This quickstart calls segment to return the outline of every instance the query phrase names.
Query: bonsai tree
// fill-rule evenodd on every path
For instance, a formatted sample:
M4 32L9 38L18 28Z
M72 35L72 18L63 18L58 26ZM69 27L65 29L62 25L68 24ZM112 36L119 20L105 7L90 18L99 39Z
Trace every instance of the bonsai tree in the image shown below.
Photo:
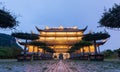
M89 47L89 54L90 52L90 47L89 46L93 44L92 43L88 41L81 41L78 43L82 45L83 52L83 57L84 55L84 48L83 47L88 46Z
M46 49L44 50L50 53L54 53L55 51L49 47L47 46L43 47L43 49Z
M97 49L96 45L96 41L99 40L106 39L110 37L111 36L107 33L97 32L99 33L94 33L86 34L82 39L86 41L93 41L94 46L95 50L95 54L97 54L97 50L96 47Z
M73 45L68 51L70 53L72 53L76 51L77 50L79 50L79 47Z
M79 47L79 50L81 48L83 52L83 57L84 55L84 48L85 46L89 46L93 44L92 43L87 41L82 41L84 40L77 42L75 45Z
M30 45L37 46L43 49L44 51L45 54L45 51L52 53L55 51L49 47L44 43L39 41L33 41L28 44Z
M18 23L19 23L16 19L15 15L11 15L13 14L9 11L4 9L0 9L0 28L7 29L5 28L14 29L17 25L18 27Z
M70 47L72 48L67 51L70 53L71 53L75 52L76 48L75 50L76 47Z
M33 41L28 43L30 44L28 45L36 46L40 48L42 47L45 53L45 49L43 47L47 46L46 45L46 44L40 41Z
M72 47L67 51L70 53L76 52L75 51L80 49L80 45L78 43L78 42L72 45Z
M24 39L25 41L24 51L24 55L26 55L26 50L28 42L28 40L34 40L39 39L39 35L35 34L25 33L20 32L16 33L12 33L12 37L13 36L17 38Z
M80 41L76 43L75 43L68 52L76 52L74 51L78 50L82 48L83 50L83 54L84 56L84 51L83 47L85 46L89 46L93 44L92 43L87 41Z
M111 8L108 9L110 10L105 10L105 11L102 16L102 17L99 21L100 26L110 28L115 28L113 29L118 28L120 28L120 5L116 4Z

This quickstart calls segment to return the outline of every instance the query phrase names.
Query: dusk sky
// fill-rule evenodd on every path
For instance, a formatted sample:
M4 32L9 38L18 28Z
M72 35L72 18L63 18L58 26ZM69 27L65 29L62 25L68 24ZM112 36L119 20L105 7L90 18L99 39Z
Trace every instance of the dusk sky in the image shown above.
M54 27L60 27L58 26L69 27L78 26L79 29L82 29L88 26L88 28L85 32L85 34L89 32L90 31L97 32L104 31L104 29L111 35L110 39L102 46L100 46L101 50L110 49L114 50L112 49L120 48L120 31L113 30L107 29L103 27L104 28L97 28L97 26L99 26L98 20L99 21L101 17L103 12L104 12L104 8L109 9L107 8L111 8L114 4L115 3L120 4L120 0L0 0L1 3L2 1L2 5L0 5L0 7L5 6L5 8L9 10L13 13L18 16L17 20L20 22L18 27L16 28L18 32L19 31L26 32L30 32L32 31L36 33L38 33L36 29L35 30L35 26L37 26L42 29L46 28L45 27L45 26ZM13 32L14 32L14 30L8 31L10 30L2 30L1 28L0 33L12 34L10 33Z

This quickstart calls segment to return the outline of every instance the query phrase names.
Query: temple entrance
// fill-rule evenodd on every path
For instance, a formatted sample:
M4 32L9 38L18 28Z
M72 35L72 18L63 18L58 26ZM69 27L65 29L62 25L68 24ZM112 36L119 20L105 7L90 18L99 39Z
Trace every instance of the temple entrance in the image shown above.
M53 56L54 59L59 59L61 54L62 54L64 60L65 59L69 59L70 58L70 54L68 53L54 53Z

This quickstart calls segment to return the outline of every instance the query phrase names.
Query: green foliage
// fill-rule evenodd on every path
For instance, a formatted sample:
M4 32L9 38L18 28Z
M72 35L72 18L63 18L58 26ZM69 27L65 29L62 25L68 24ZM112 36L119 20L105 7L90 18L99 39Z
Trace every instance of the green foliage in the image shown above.
M19 46L18 45L16 42L15 38L11 36L6 34L1 34L0 32L0 58L12 58L19 54L20 54L20 53L22 50L23 49Z
M114 52L111 50L109 49L103 52L105 57L107 57L111 56Z
M54 50L47 46L40 47L42 48L42 49L48 52L52 53L56 52Z
M1 56L6 57L4 56L9 57L10 57L14 54L11 53L13 53L12 49L5 47L1 47L0 49L1 55L0 56L3 57Z
M102 52L104 55L105 59L114 59L118 58L118 54L114 51L116 50L113 51L109 49L106 50Z
M19 32L17 33L12 33L12 37L13 36L17 38L28 40L34 40L39 39L39 35L35 34L27 33Z
M116 53L119 53L120 52L120 48L117 49L113 51Z
M120 5L116 4L111 8L108 9L110 10L105 10L105 11L102 16L102 17L99 22L101 27L102 26L103 26L111 28L120 28Z
M78 42L78 43L80 46L81 47L93 45L92 44L91 42L82 40L83 41Z
M108 59L117 59L118 58L118 54L120 50L120 48L113 50L108 49L102 52L103 53L105 58Z
M93 41L95 52L96 55L97 53L96 40L100 40L109 38L111 36L107 33L97 32L98 33L94 33L86 34L82 39L86 41Z
M30 45L37 46L48 52L53 53L54 51L54 50L47 46L46 43L44 43L40 41L34 41L27 43Z
M88 41L100 40L105 39L110 37L111 36L107 33L97 32L98 33L93 33L87 34L82 38L83 40Z
M14 26L14 28L19 25L17 24L19 23L16 19L15 15L12 15L10 12L10 11L4 9L0 9L0 28L5 28L6 29L7 28L12 29Z
M13 36L17 38L24 39L26 40L24 48L24 54L26 55L27 44L28 44L27 40L34 40L39 39L39 35L35 34L26 33L20 32L16 33L12 33L12 37Z
M42 42L38 41L33 41L28 43L30 44L29 45L39 46L43 47L41 46L46 46L46 44Z
M87 41L82 41L84 40L80 41L76 43L70 48L68 52L71 53L77 51L75 50L80 50L78 49L85 47L83 46L88 46L92 45L92 43Z
M11 47L0 47L0 58L14 58L21 53L22 50L17 48Z

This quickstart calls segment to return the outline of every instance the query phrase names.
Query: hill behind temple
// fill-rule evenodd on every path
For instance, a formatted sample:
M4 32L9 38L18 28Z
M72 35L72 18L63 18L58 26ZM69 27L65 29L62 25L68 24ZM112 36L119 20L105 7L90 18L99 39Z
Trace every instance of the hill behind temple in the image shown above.
M15 38L10 35L5 34L1 33L0 34L0 58L14 58L16 55L21 54L19 53L23 50L22 49L16 42Z

